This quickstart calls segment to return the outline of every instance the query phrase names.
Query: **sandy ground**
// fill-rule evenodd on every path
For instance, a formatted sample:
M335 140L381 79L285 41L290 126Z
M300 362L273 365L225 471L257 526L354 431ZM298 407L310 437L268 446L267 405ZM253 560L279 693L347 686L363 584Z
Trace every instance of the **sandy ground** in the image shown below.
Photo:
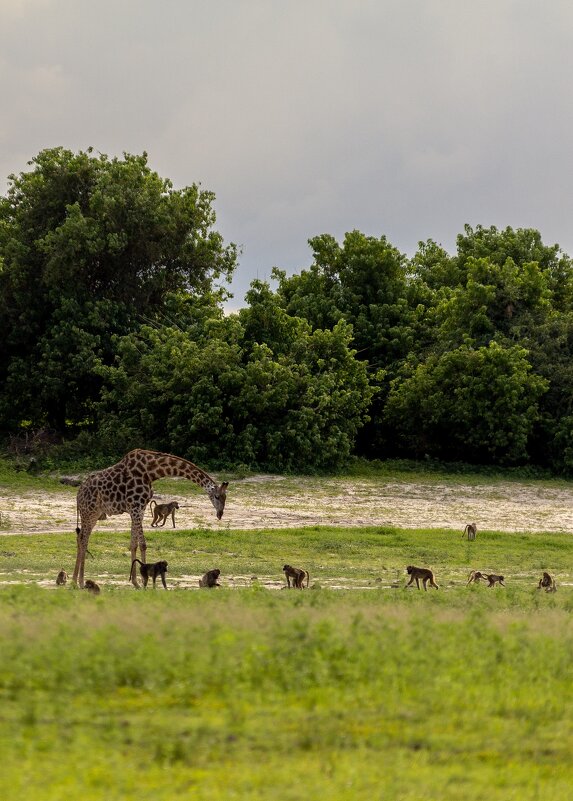
M499 481L474 485L436 480L420 483L386 481L382 479L349 479L286 478L275 476L254 476L230 483L224 518L219 522L206 495L186 481L170 481L167 487L162 484L156 494L156 500L177 500L181 507L176 513L176 528L205 528L256 529L332 525L345 527L370 525L449 528L462 531L466 523L475 522L480 530L573 532L573 485L529 482L525 483ZM18 493L0 488L0 535L73 531L76 526L76 489L63 486L51 492L28 490ZM127 530L130 524L128 515L122 515L97 523L100 529Z

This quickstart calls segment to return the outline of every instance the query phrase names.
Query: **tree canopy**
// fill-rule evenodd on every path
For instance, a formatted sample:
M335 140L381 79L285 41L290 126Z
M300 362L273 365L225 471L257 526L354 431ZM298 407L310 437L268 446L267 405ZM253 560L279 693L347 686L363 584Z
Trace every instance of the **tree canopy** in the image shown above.
M540 465L568 473L573 470L573 272L571 260L557 245L546 245L535 229L464 227L451 254L431 238L409 258L386 239L350 230L340 242L327 233L310 238L311 264L293 275L274 269L274 286L254 280L239 313L224 314L225 284L237 266L237 249L215 229L214 194L194 185L177 190L149 167L146 154L110 158L91 149L76 153L56 147L40 152L21 174L11 176L0 207L0 435L13 436L26 429L50 429L72 449L116 455L133 446L172 450L207 465L237 465L276 470L322 470L340 468L352 454L381 458L401 456L505 465Z
M111 159L92 150L75 154L60 147L43 151L29 163L30 171L10 176L8 194L0 200L0 328L4 333L0 345L0 417L13 424L22 419L62 429L66 420L78 422L90 414L102 386L94 367L98 360L113 361L112 336L137 329L144 317L157 315L171 292L205 293L213 290L213 281L231 276L237 258L234 245L225 246L220 234L214 230L213 194L194 185L178 190L148 167L146 154Z

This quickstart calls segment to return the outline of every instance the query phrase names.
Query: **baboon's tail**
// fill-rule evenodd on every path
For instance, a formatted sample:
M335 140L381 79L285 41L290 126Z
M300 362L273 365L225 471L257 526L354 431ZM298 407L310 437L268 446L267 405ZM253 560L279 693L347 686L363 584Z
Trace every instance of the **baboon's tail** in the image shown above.
M136 558L132 561L131 568L129 578L130 581L132 581L134 572L134 566L137 561L141 566L142 562L137 558Z

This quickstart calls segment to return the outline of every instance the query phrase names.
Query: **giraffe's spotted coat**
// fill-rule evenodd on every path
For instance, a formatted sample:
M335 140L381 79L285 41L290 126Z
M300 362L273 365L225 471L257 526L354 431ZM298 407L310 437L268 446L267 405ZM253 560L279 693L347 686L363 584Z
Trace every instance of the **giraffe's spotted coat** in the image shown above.
M152 483L161 478L177 476L187 478L205 489L216 511L217 518L221 519L225 506L228 481L218 485L207 473L183 458L160 452L141 449L130 450L116 465L90 474L80 486L77 496L78 523L77 534L77 558L72 580L83 588L85 559L90 535L97 522L102 516L129 513L131 518L131 558L135 560L139 546L142 562L146 561L146 542L143 532L143 517L145 509L153 494Z

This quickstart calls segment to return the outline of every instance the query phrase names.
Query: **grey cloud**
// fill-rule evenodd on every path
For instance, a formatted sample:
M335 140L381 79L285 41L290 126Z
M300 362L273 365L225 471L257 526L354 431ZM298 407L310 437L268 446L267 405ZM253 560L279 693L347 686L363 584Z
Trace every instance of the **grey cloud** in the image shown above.
M267 1L111 0L4 0L0 9L0 93L4 109L0 123L0 179L20 170L41 148L60 144L75 149L92 146L111 155L147 150L152 166L179 186L198 181L217 194L218 225L225 238L244 246L234 287L238 303L253 276L268 277L273 264L293 271L309 264L308 237L327 231L339 237L354 227L373 235L386 234L400 249L412 253L418 240L431 236L451 248L464 223L539 227L544 238L573 253L570 139L572 131L573 6L560 0L545 5L531 0L483 0L480 4L448 0L345 0Z

